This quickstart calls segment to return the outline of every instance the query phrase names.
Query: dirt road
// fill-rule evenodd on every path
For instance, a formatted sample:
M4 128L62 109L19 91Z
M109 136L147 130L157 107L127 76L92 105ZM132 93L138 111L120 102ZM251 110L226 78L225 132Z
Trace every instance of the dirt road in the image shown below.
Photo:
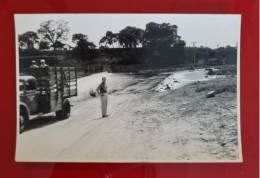
M167 162L206 161L210 160L219 161L233 161L239 158L238 152L237 133L236 106L236 99L235 94L225 93L205 102L204 95L194 92L194 86L190 85L181 90L168 91L159 93L154 91L155 87L165 79L170 74L162 74L148 78L122 74L101 73L79 79L79 96L72 99L72 111L71 116L68 120L57 121L54 116L47 116L36 120L32 122L27 131L22 134L18 135L16 160L33 161L49 161L102 162L106 161L113 162L147 162L152 161L161 162ZM89 96L89 91L92 87L95 90L103 75L107 77L108 88L110 91L108 105L108 118L101 118L100 100L98 97L94 98ZM215 105L220 102L228 106L224 108Z

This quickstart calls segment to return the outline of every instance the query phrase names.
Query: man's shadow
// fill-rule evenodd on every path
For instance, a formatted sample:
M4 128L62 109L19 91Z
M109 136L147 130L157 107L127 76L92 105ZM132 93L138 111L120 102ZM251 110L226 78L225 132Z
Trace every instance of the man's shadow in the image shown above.
M100 118L92 119L92 121L97 120L101 120L107 118L105 117L98 117Z

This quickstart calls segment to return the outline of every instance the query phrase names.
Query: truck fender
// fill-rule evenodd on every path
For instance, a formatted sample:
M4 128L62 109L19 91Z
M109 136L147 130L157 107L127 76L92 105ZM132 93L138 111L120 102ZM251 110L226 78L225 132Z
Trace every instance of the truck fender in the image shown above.
M30 111L28 107L25 103L21 102L20 103L20 108L18 109L24 108L23 109L25 110L28 117L28 120L30 120ZM20 111L21 110L19 110L19 111Z

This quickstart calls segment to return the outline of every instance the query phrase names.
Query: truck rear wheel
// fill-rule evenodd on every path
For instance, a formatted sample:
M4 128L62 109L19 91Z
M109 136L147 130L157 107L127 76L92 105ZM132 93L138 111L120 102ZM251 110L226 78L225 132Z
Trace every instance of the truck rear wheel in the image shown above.
M62 108L62 110L58 111L56 111L56 117L59 119L65 119L69 118L71 110L70 105L70 103L68 99L64 100Z
M28 119L26 114L23 109L20 108L20 112L19 123L19 132L20 134L24 132L26 128L28 123Z

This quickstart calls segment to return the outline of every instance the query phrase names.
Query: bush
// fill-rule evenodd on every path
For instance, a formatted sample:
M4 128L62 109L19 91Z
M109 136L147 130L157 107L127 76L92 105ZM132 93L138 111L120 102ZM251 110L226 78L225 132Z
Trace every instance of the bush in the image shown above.
M209 71L207 73L207 75L215 75L215 71L214 73L213 69L210 68L205 70Z

